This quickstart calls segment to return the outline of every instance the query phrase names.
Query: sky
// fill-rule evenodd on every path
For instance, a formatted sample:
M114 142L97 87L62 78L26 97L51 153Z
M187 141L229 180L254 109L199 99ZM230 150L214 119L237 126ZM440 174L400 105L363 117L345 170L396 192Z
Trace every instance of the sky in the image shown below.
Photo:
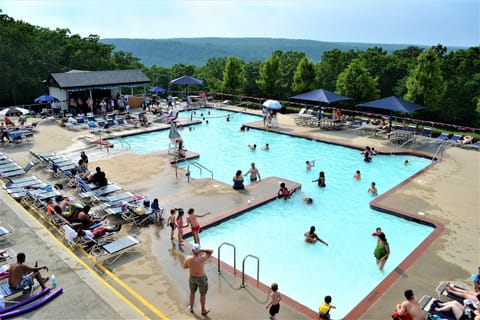
M51 29L66 28L72 33L84 37L95 34L103 38L140 38L155 39L178 38L220 37L260 37L317 40L321 41L432 45L440 44L448 46L475 46L480 44L480 0L276 0L270 1L238 0L46 0L0 0L0 8L3 13L17 20L22 20L34 25Z

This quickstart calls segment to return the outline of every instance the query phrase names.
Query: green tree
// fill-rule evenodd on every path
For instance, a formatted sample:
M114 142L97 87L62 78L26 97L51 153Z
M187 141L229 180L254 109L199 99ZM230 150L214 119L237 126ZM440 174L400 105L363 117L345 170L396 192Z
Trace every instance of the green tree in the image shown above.
M405 99L427 107L428 107L426 112L434 119L439 120L443 112L440 104L446 90L446 84L443 78L440 67L440 61L433 49L429 49L418 56L416 66L410 73L406 81L407 93Z
M244 87L246 83L245 70L245 63L240 59L234 56L230 56L226 62L225 68L223 72L223 78L222 87L224 92L239 94L244 92Z
M292 89L294 94L297 94L312 90L315 88L315 76L316 78L315 66L313 62L309 61L307 57L303 57L300 61L294 74L293 79Z
M335 90L337 78L340 73L345 70L345 69L353 59L357 57L357 53L351 50L344 52L338 49L334 49L332 50L323 52L321 60L318 65L317 70L317 84L322 88L333 91Z
M141 63L139 58L135 57L132 53L119 50L120 51L115 51L112 56L112 60L113 68L122 70L133 69L143 69L145 68L143 64Z
M275 51L262 65L260 69L260 75L256 82L259 87L264 95L269 98L278 98L283 96L285 85L283 81L283 72L281 62L281 53Z
M208 91L215 92L220 92L222 89L222 85L223 73L227 59L228 58L223 57L219 58L210 58L204 66L198 68L196 74L198 78L204 80L204 89Z
M378 83L378 79L371 76L363 61L359 59L354 59L343 72L339 74L336 85L337 92L350 97L359 102L364 102L378 98L379 94Z
M260 73L260 70L262 63L261 61L254 61L247 63L245 67L245 73L247 82L245 86L245 94L248 96L257 96L257 97L261 96L261 91L256 81L259 77Z

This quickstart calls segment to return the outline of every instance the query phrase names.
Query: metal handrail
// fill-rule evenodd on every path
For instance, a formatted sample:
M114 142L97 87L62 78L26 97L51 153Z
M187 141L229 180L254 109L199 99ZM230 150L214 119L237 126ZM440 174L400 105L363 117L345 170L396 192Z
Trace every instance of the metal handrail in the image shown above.
M436 158L440 151L444 151L442 150L444 146L448 141L443 141L439 146L436 151L433 157L432 158L432 162L434 162Z
M221 259L220 254L220 250L223 245L227 245L232 247L234 251L234 261L233 265L234 271L234 275L236 272L236 247L232 244L227 242L223 242L218 248L217 250L218 254L218 260L217 258L218 264L218 269L217 271L219 275L220 273L220 263Z
M258 288L259 280L259 263L260 261L258 257L248 254L250 255L245 256L245 257L242 262L242 282L241 287L244 288L245 288L245 260L250 257L256 259L257 261L257 286Z
M201 169L203 169L211 173L211 177L213 180L213 171L207 168L196 161L190 161L188 162L199 168L201 173Z

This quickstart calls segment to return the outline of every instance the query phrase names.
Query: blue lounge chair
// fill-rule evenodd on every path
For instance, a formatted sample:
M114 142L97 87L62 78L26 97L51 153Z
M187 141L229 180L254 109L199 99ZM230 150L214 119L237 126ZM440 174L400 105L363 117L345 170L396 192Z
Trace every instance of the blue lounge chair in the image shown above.
M436 311L435 308L439 306L438 305L439 300L435 299L430 296L424 295L419 301L420 306L422 310L426 311L429 315L435 315L439 317L443 320L456 320L456 318L452 312L451 311L445 312L447 311Z
M25 167L26 168L21 168L17 170L13 171L3 172L0 173L0 176L3 178L7 178L22 175L27 173L34 165L34 163L33 162L29 162Z
M424 127L420 135L423 137L430 138L432 133L432 128L430 127Z
M462 137L463 136L459 134L455 134L447 141L450 143L457 143Z
M449 136L449 134L447 133L441 133L441 135L437 138L437 142L443 142L448 140Z

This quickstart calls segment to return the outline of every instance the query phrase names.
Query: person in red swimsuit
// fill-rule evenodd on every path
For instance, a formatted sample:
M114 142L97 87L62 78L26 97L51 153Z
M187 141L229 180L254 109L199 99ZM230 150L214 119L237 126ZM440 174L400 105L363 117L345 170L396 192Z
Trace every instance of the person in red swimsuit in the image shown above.
M186 220L187 221L187 225L190 225L191 229L192 235L194 238L194 242L199 244L200 242L199 238L200 226L198 222L197 218L206 216L207 215L211 213L212 212L207 212L203 214L196 214L193 208L188 209L188 216Z

